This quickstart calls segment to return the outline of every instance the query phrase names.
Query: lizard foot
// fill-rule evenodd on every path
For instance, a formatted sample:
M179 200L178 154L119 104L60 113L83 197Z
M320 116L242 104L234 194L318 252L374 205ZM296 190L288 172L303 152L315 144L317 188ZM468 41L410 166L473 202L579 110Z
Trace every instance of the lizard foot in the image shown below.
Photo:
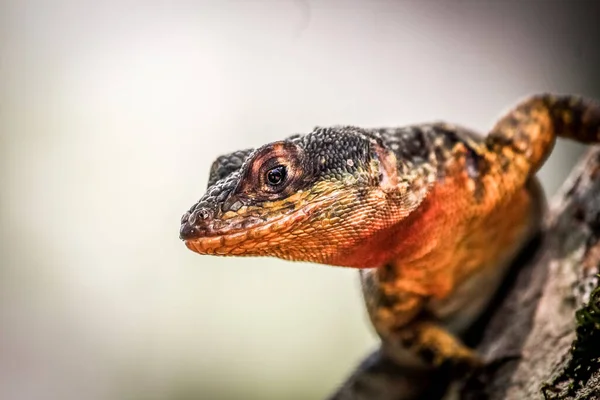
M427 321L413 323L403 328L397 334L402 346L417 354L426 363L435 367L450 367L454 374L461 376L465 375L472 370L481 368L485 366L485 362L478 356L476 352L463 344L459 339L439 325L433 322Z

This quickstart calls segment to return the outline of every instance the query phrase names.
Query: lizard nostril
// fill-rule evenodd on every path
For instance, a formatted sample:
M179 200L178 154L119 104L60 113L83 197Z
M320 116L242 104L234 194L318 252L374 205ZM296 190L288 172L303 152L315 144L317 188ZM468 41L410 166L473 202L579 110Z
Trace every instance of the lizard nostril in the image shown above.
M187 220L187 222L191 225L195 225L198 221L199 220L201 221L209 219L211 215L210 211L204 208L200 208L202 209L197 209L192 212L189 216Z
M199 211L199 215L201 219L208 219L210 216L209 212L207 210L203 209Z
M197 238L204 234L212 214L210 210L206 208L196 208L185 213L181 218L180 237L181 239L185 240Z

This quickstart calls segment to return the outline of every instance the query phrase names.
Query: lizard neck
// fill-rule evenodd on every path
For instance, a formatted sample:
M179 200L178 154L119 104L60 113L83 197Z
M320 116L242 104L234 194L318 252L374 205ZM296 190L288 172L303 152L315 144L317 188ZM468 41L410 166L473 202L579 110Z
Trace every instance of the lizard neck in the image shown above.
M432 238L427 227L435 223L435 217L440 211L436 212L436 203L426 199L413 212L401 221L364 239L358 244L335 253L327 262L328 264L355 268L376 268L387 264L400 257L410 259L431 248Z
M473 196L466 195L461 182L451 181L437 184L419 206L403 220L363 240L360 244L334 254L331 264L359 268L375 268L390 264L398 275L411 276L419 280L423 278L437 288L426 290L436 297L444 297L455 279L461 280L483 264L491 263L523 241L523 235L530 225L532 206L537 206L536 201L532 201L531 192L525 188L499 204L488 203L485 199L477 202ZM495 208L495 212L488 212L487 208ZM446 280L448 274L454 278ZM438 275L440 279L432 279Z

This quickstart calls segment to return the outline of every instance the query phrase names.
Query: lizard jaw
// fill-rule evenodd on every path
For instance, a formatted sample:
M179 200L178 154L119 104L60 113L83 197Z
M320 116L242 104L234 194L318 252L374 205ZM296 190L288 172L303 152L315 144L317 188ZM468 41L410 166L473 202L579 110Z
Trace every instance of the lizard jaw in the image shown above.
M195 237L184 238L185 225L181 229L185 245L191 250L199 254L214 255L254 255L270 255L269 248L279 245L288 237L285 233L299 226L318 210L324 206L323 201L307 204L291 213L267 222L261 220L256 224L247 228L232 228L227 231L213 232L209 230L202 233L197 232Z

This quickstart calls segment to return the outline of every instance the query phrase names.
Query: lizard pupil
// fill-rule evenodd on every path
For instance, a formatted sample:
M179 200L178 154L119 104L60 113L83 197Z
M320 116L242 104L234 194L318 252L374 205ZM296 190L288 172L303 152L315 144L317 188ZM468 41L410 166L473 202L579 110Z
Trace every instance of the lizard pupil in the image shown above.
M276 186L282 183L285 179L287 175L286 167L282 166L278 166L269 170L266 175L267 181L269 185Z

